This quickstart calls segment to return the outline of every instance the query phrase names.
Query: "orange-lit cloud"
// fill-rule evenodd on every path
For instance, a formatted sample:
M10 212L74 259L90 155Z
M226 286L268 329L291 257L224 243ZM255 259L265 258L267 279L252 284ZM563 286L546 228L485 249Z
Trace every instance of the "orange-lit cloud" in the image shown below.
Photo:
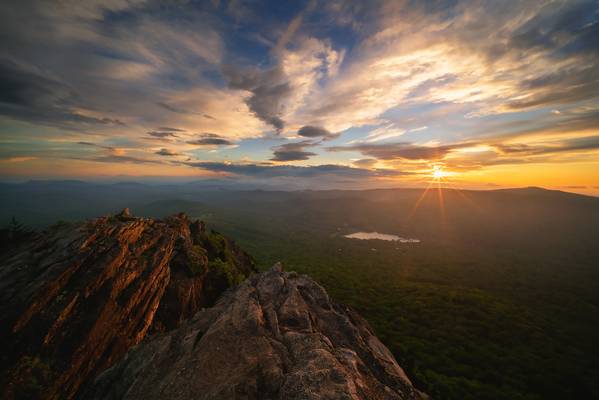
M289 10L289 14L273 16L265 8L244 4L229 8L210 2L159 5L143 1L84 2L54 7L42 2L0 6L0 25L3 32L3 55L0 59L0 173L4 176L74 176L129 173L136 175L211 176L224 173L242 178L251 168L272 179L278 173L294 179L317 176L306 171L326 171L328 178L337 174L339 182L362 179L364 185L427 185L432 165L442 164L449 184L477 187L486 185L545 185L574 188L595 193L599 180L599 53L597 49L599 11L595 1L482 2L471 0L430 2L383 1L350 1L310 2ZM29 26L44 26L44 33Z

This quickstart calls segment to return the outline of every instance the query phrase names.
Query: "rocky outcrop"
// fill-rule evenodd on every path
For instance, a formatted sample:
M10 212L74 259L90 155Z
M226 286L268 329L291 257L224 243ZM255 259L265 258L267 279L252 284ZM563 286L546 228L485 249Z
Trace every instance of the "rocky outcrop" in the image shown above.
M211 306L224 290L246 279L254 269L251 259L229 240L215 232L207 232L203 223L191 221L184 215L155 220L132 217L127 209L120 214L79 224L59 224L38 235L31 236L14 248L4 249L0 271L0 343L4 344L0 357L0 399L69 399L75 397L86 383L119 359L133 346L142 341L147 334L175 328L203 307Z
M333 302L322 287L306 276L284 272L278 264L267 272L251 277L234 290L226 292L214 307L201 311L177 329L148 339L130 351L123 360L103 373L82 397L95 400L208 399L422 399L427 397L416 391L388 349L379 341L365 321L350 309Z

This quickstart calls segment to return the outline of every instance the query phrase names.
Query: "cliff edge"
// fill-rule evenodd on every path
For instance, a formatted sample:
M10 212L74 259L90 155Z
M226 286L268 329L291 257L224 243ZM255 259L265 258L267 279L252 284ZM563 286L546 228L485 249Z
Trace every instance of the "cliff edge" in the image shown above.
M229 240L218 233L206 230L203 222L190 220L182 214L160 220L132 217L126 209L118 215L100 218L82 223L60 223L39 234L29 235L3 251L0 269L0 343L4 344L0 357L0 397L4 399L72 399L99 373L121 358L131 347L139 343L149 334L172 329L204 307L211 306L226 289L240 283L255 270L251 258Z
M308 277L291 272L283 272L279 264L269 271L251 277L234 290L226 292L214 307L199 312L176 330L158 335L144 342L129 352L125 358L100 376L84 397L95 400L190 399L423 399L428 397L415 389L388 349L380 342L364 319L350 309L332 301L322 287Z
M325 290L309 277L283 271L279 263L267 272L257 274L252 258L230 240L181 214L159 220L132 217L126 208L119 214L80 223L60 223L41 233L30 233L16 237L1 250L0 281L0 342L4 344L0 357L0 397L4 399L93 399L97 400L186 399L424 399L428 397L415 389L388 349L379 341L365 320L352 310L331 300Z

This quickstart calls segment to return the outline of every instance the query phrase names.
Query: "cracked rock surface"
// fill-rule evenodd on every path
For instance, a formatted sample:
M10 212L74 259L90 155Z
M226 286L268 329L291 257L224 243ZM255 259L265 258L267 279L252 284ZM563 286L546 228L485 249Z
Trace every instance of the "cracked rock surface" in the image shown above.
M249 256L222 235L206 232L204 224L198 221L192 222L183 214L159 220L132 217L127 210L115 216L100 218L82 223L58 224L4 252L0 269L0 342L3 346L0 356L0 399L70 399L75 397L96 375L116 362L133 346L142 341L146 335L175 328L202 308L213 305L222 292L252 273L254 266Z
M93 386L82 396L87 399L105 400L128 399L338 399L424 399L428 397L415 389L388 349L378 340L364 319L350 309L331 301L325 290L310 278L291 272L283 272L280 265L276 265L269 271L251 277L234 290L227 291L213 308L202 310L175 330L149 338L131 350L125 358L97 378Z

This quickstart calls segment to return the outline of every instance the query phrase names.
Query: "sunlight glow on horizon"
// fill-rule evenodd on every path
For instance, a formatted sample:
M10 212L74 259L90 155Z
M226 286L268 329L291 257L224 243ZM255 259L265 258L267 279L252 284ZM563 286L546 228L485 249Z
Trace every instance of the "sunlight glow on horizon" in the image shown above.
M599 92L594 88L599 80L599 56L594 39L599 9L590 1L496 3L440 0L434 8L419 2L363 2L360 7L342 7L335 2L296 1L283 8L275 1L224 8L220 2L189 2L157 8L152 2L83 2L79 6L55 8L29 3L0 4L0 16L22 15L22 24L7 20L2 25L6 54L0 61L6 92L0 105L0 180L35 179L92 179L117 176L206 179L259 183L265 187L328 188L423 187L431 182L451 188L477 189L534 186L599 195ZM61 35L46 35L26 27L43 26Z

